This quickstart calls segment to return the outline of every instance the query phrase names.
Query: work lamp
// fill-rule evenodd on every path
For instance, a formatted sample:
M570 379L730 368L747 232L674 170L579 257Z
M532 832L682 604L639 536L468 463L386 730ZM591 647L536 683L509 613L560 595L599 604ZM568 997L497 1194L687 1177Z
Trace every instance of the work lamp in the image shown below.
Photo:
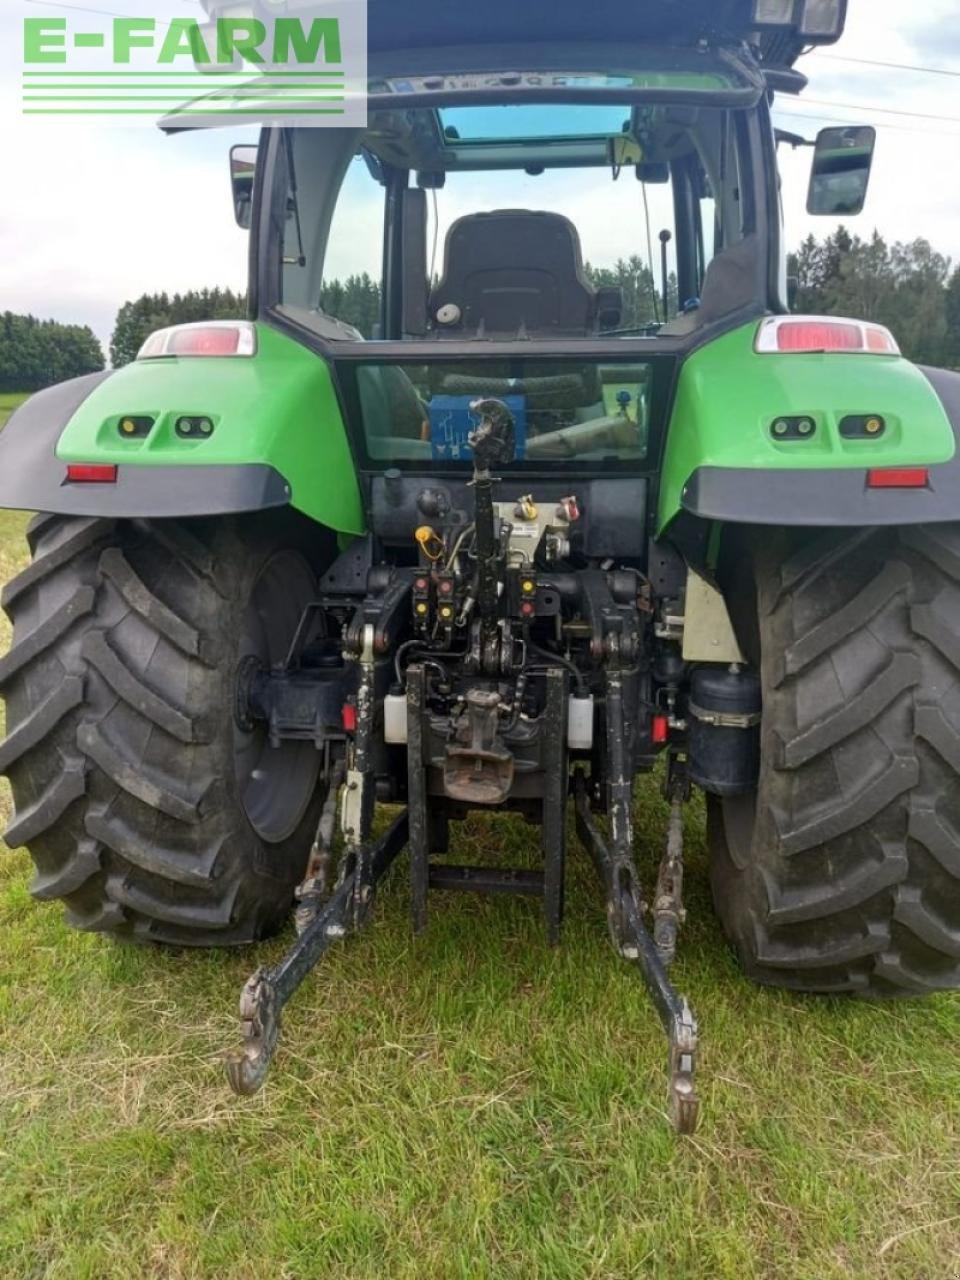
M801 35L812 40L837 38L842 32L844 23L845 0L805 0L800 6L799 21L799 31Z
M793 26L794 18L795 0L754 0L754 23L759 26Z
M846 12L846 0L753 0L753 24L759 28L792 28L803 38L813 43L836 40L842 34Z

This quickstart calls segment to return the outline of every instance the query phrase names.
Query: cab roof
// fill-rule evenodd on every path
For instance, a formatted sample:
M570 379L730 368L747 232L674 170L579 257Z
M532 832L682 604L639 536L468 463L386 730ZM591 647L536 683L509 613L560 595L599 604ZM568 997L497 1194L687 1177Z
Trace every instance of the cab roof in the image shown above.
M435 49L478 44L501 46L505 66L510 63L512 46L536 44L595 44L694 45L701 41L741 41L754 37L762 61L769 66L792 66L811 42L789 26L759 29L753 18L756 0L592 0L586 4L579 0L454 0L368 0L368 42L371 55L407 49ZM845 19L846 0L841 0L841 13Z

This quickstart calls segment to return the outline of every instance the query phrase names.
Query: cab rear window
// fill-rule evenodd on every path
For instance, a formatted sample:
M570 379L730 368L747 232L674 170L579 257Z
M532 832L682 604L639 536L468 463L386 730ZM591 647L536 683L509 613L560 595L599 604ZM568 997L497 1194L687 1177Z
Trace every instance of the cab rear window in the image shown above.
M404 464L448 466L469 465L472 455L468 439L477 419L470 406L478 399L494 397L508 405L515 422L516 466L552 468L570 463L643 466L650 454L653 412L653 364L644 362L540 361L520 359L500 361L446 362L434 364L367 363L353 366L348 377L354 417L358 420L360 443L367 462L377 468Z

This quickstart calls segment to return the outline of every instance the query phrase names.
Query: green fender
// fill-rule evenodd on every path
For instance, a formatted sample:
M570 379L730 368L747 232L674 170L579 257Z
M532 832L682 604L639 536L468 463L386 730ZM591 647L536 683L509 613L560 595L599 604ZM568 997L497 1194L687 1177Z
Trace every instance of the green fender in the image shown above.
M136 361L115 372L65 384L33 397L14 415L0 437L0 505L79 514L170 516L213 514L289 505L340 533L350 535L364 532L364 516L354 465L330 370L324 360L265 324L257 324L258 348L253 357L166 357ZM65 483L68 463L117 464L117 483ZM206 438L182 438L175 427L181 417L205 417L214 425ZM121 419L140 416L155 419L144 438L125 438L120 428Z
M931 379L935 377L898 356L851 354L758 354L754 349L756 321L701 347L683 362L667 433L658 508L658 532L662 532L684 511L704 519L775 525L863 525L960 518L960 466L947 466L957 455L957 442L950 416ZM929 468L929 483L921 490L871 490L866 483L869 471L902 468ZM840 421L853 414L882 416L886 428L878 438L850 439L840 435ZM810 438L778 441L772 427L783 416L805 416L817 425Z

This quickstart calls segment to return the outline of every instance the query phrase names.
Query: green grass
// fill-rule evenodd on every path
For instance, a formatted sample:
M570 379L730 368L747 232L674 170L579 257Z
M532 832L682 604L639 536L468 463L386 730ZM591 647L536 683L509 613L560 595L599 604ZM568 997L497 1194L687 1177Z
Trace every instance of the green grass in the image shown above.
M12 413L28 396L24 393L0 393L0 428L1 430Z
M235 1000L251 967L278 957L285 939L227 955L129 949L64 928L58 908L30 900L31 861L22 851L0 857L0 1277L278 1279L452 1277L518 1280L642 1277L819 1280L846 1277L956 1280L960 1270L960 1001L953 997L886 1005L807 1000L756 990L739 976L710 909L701 818L691 819L690 915L675 976L701 1018L703 1125L694 1140L677 1141L663 1119L665 1045L638 978L609 949L599 895L575 848L564 946L546 948L530 901L438 900L426 936L410 938L402 866L380 897L373 930L333 952L290 1007L274 1071L263 1093L248 1102L232 1098L221 1075L221 1051L236 1044ZM519 824L474 822L460 838L460 854L517 858L529 853L531 834ZM649 877L664 833L664 811L652 782L637 793L638 855ZM23 516L0 513L0 578L22 562Z

